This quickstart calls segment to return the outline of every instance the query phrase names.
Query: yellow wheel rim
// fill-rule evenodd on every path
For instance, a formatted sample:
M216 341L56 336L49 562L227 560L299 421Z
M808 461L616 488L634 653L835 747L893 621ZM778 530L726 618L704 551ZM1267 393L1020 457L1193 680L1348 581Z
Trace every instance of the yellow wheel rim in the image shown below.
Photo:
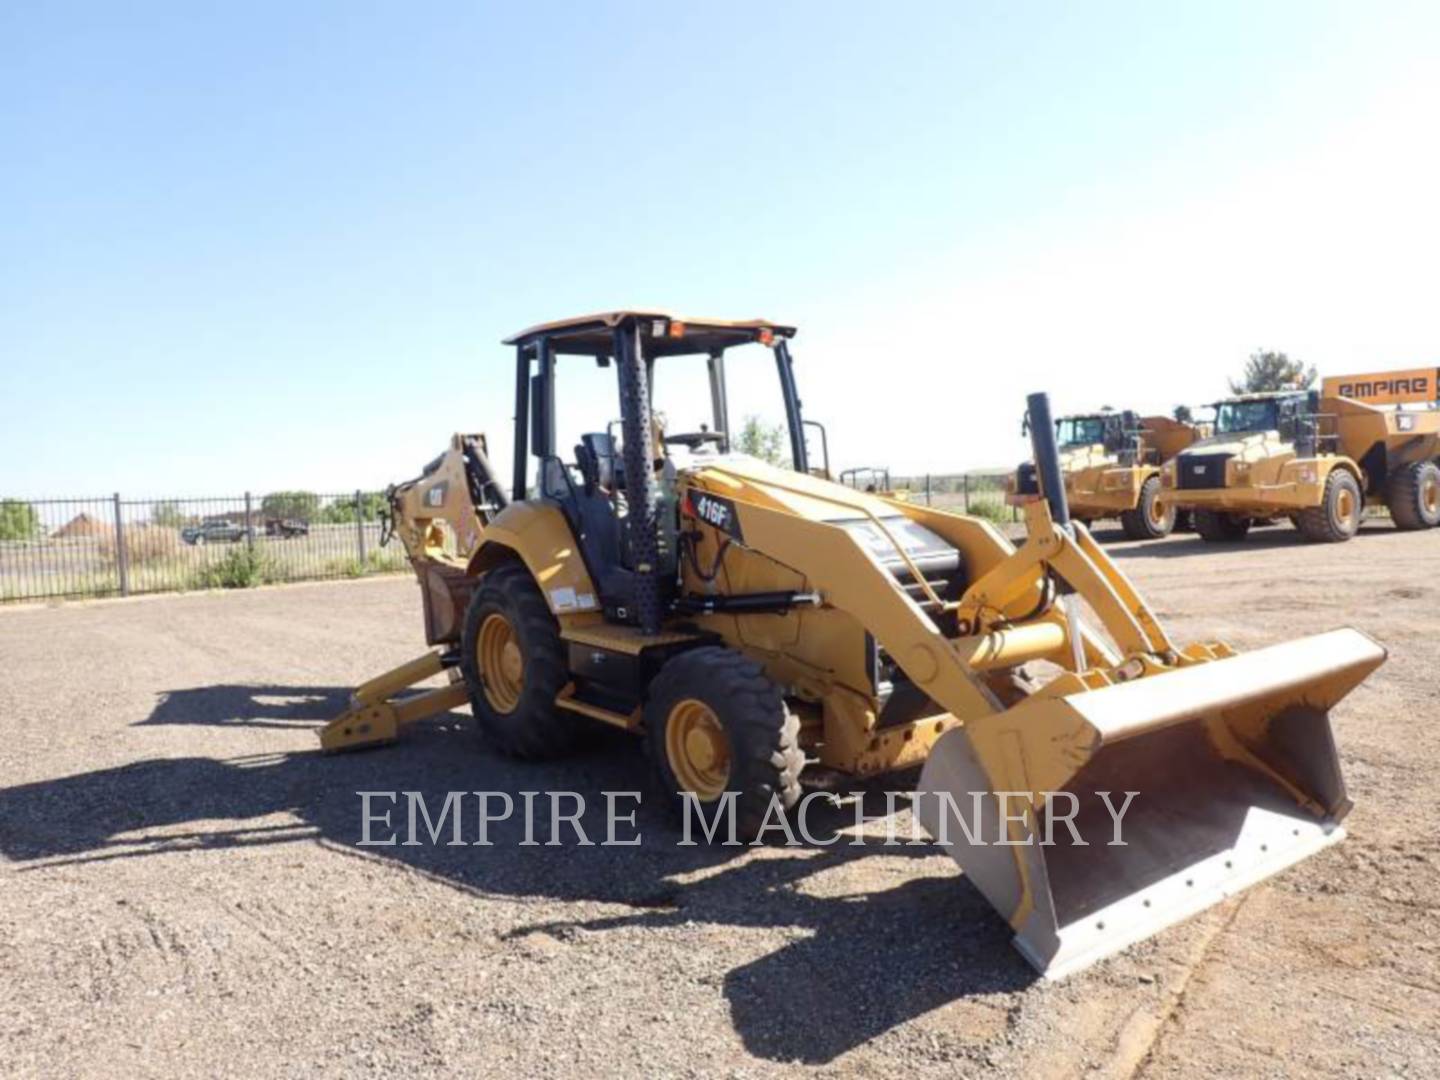
M507 618L499 613L492 613L482 622L476 648L478 667L482 677L484 693L489 704L500 713L508 713L516 708L524 686L524 661L513 627Z
M695 699L684 699L673 706L666 720L665 745L668 762L675 777L684 790L692 792L703 802L717 800L725 789L729 779L731 758L729 741L719 719L709 706Z
M1159 528L1163 528L1165 524L1167 515L1164 507L1157 498L1151 501L1149 509L1149 515L1152 526Z
M1338 494L1337 503L1337 513L1341 521L1348 525L1353 519L1356 507L1356 501L1352 492L1343 488Z
M1422 500L1427 516L1435 514L1440 507L1440 481L1432 476L1427 478L1422 488Z

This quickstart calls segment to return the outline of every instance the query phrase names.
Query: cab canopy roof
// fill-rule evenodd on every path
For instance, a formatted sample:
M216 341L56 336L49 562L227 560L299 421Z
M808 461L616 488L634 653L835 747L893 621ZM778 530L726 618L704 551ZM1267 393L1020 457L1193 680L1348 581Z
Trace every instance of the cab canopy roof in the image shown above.
M691 318L653 309L616 311L569 318L532 326L504 340L503 344L530 347L547 338L554 353L610 357L614 350L612 331L625 320L636 320L644 340L646 356L654 356L709 353L752 342L768 343L777 337L792 338L796 328L760 319L738 321Z
M1122 414L1109 406L1092 412L1082 412L1065 414L1055 417L1056 421L1075 420L1102 419Z
M1313 391L1301 388L1295 388L1286 390L1253 392L1231 395L1214 402L1212 406L1221 404L1256 401L1278 400L1306 395Z

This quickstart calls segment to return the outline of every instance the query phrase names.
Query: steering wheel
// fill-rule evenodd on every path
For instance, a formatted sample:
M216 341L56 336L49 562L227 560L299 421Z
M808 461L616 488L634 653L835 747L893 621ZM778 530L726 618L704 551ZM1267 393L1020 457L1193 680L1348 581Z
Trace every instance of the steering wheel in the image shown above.
M725 437L721 432L713 431L701 431L670 434L665 435L663 441L665 445L677 445L684 446L692 450L697 449L705 443L712 443L718 446L724 443Z

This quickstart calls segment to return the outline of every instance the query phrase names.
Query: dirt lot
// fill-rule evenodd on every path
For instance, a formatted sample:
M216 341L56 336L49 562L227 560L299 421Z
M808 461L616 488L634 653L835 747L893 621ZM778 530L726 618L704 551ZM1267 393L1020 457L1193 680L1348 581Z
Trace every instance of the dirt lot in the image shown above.
M476 750L463 714L426 726L392 750L323 760L314 752L314 722L339 708L350 685L418 652L418 591L402 579L0 611L0 972L0 1058L8 1075L288 1075L442 1069L480 1075L763 1076L810 1070L833 1075L1258 1075L1440 1075L1439 805L1440 701L1440 535L1401 535L1377 525L1342 547L1303 546L1289 529L1267 530L1244 546L1217 551L1191 538L1113 548L1179 638L1222 637L1244 648L1348 623L1389 645L1391 661L1340 708L1335 722L1355 809L1348 841L1203 916L1062 983L1038 983L1009 945L1006 928L944 858L921 848L763 849L732 855L679 846L653 800L639 810L640 848L519 847L519 825L497 827L494 847L360 847L360 790L450 791L646 790L644 759L619 737L567 764L522 767Z

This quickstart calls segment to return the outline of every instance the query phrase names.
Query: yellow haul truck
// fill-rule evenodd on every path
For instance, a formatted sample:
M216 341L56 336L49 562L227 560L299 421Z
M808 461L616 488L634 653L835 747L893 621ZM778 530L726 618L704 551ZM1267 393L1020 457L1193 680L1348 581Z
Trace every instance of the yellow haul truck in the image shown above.
M1119 517L1125 535L1132 539L1153 539L1167 536L1177 525L1177 513L1157 499L1161 490L1160 467L1199 436L1196 427L1163 416L1139 417L1136 413L1105 410L1097 413L1068 415L1057 419L1055 429L1066 493L1072 516L1088 524L1100 518ZM1020 507L1041 497L1035 463L1027 460L1007 480L1006 503Z
M1340 377L1326 381L1324 391L1291 391L1233 396L1215 404L1215 434L1187 448L1162 468L1162 504L1176 511L1190 510L1197 533L1208 542L1243 540L1254 521L1287 516L1307 540L1321 542L1342 542L1356 534L1366 505L1386 507L1397 529L1424 529L1440 523L1440 415L1435 405L1436 371Z
M331 751L390 740L410 721L468 702L481 738L496 752L537 759L573 752L593 724L629 730L648 746L658 791L678 809L729 816L744 837L797 807L810 769L867 777L922 763L915 813L1016 931L1016 944L1036 967L1053 976L1089 963L1336 842L1348 806L1327 712L1385 659L1380 645L1346 628L1240 655L1221 642L1177 643L1083 525L1070 521L1045 395L1031 396L1032 436L1043 498L1026 507L1028 538L1018 549L984 520L862 491L813 475L786 324L686 319L655 311L624 311L547 323L516 334L514 477L507 490L491 467L483 437L461 436L416 479L391 490L393 525L423 585L425 633L435 650L357 689L351 708L324 728L321 744ZM744 383L729 366L731 390L771 387L788 433L789 469L732 450L727 364L760 363ZM557 372L595 379L598 369L616 379L615 396L579 395L594 424L566 451L556 435ZM1109 793L1128 793L1124 845L1114 845ZM1055 809L1077 829L1052 846L1037 842ZM705 416L685 369L699 363L711 381ZM450 684L406 695L407 687L445 672ZM916 912L918 927L941 912Z

